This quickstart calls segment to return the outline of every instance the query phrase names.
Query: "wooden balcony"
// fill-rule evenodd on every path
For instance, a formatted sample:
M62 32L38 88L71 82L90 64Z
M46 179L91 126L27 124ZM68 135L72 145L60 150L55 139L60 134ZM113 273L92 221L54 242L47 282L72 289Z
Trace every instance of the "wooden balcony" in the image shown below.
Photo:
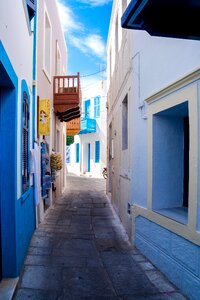
M80 76L79 72L77 75L71 76L55 76L54 79L53 89L54 97L54 110L61 121L69 121L68 116L69 114L70 116L70 121L71 119L79 117L80 113L81 97ZM74 111L74 115L73 117L73 113Z
M80 117L78 118L76 118L68 122L67 123L67 136L75 136L79 132L81 127L80 126Z

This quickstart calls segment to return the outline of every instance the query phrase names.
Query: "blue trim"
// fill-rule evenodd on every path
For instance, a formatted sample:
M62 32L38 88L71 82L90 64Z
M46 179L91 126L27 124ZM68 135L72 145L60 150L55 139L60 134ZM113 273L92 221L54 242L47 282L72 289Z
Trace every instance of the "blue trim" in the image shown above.
M1 97L4 100L0 102L1 108L1 129L0 133L1 139L1 153L0 158L1 174L3 174L0 181L1 221L2 252L2 265L3 277L12 277L17 275L16 240L17 240L16 233L16 211L17 189L17 123L18 83L18 79L3 45L0 40L0 69L1 75L0 86L2 86L1 91ZM1 79L5 83L2 85Z
M96 132L96 119L93 119L87 118L82 120L81 121L81 131L77 134L81 134L94 133Z
M84 111L85 115L84 118L86 119L90 118L90 99L89 99L85 101L84 102Z
M78 143L76 143L76 163L79 163L80 161L80 144Z
M95 163L99 163L100 161L100 141L95 141Z
M100 96L96 96L95 98L94 96L94 117L95 119L100 117Z

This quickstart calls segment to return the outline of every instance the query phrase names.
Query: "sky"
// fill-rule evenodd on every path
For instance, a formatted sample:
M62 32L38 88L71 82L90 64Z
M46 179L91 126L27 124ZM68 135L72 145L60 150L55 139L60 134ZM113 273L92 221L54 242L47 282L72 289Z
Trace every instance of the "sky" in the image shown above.
M74 75L80 72L82 89L87 89L97 80L99 80L107 74L105 72L97 73L101 70L105 70L106 66L106 45L112 6L112 0L57 0L60 17L64 32L68 50L68 54L67 75ZM95 75L87 76L96 73Z

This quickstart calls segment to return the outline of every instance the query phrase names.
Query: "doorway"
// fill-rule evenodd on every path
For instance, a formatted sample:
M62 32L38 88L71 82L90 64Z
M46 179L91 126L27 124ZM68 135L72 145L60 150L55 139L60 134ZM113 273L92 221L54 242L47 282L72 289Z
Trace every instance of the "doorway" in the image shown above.
M90 143L88 143L88 172L90 172Z
M1 228L1 192L0 194L0 282L2 279L2 243ZM1 87L0 89L0 138L1 136ZM1 170L0 171L0 192L1 190ZM1 147L0 149L0 157L1 155ZM1 165L0 167L1 168Z

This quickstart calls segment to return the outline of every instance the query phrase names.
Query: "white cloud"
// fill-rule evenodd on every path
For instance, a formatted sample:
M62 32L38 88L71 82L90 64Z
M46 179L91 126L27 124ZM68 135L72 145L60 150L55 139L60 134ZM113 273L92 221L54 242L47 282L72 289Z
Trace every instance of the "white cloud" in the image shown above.
M84 25L79 22L76 21L76 16L74 15L72 10L61 1L63 0L57 0L58 9L60 17L61 22L64 30L67 34L68 41L75 47L85 54L89 55L90 56L96 56L104 60L105 60L105 45L103 40L101 36L97 34L86 34L86 29ZM101 0L90 0L88 1L82 0L79 1L84 2L91 3L91 5L95 3L104 3L109 1Z
M113 0L79 0L79 2L84 3L91 6L102 6L107 4L111 2Z
M101 36L96 34L90 34L90 35L77 37L73 36L70 36L70 42L77 48L84 53L90 55L94 55L102 59L104 59L105 55L105 45L103 41Z
M86 44L88 48L92 50L94 54L100 57L102 57L105 53L105 46L101 36L96 34L92 34L88 36L87 36L84 42L85 42L85 46Z
M61 22L62 25L65 32L74 31L82 31L84 27L80 22L76 21L75 17L72 10L67 6L63 4L64 3L60 1L62 0L57 0L57 2L58 10Z

